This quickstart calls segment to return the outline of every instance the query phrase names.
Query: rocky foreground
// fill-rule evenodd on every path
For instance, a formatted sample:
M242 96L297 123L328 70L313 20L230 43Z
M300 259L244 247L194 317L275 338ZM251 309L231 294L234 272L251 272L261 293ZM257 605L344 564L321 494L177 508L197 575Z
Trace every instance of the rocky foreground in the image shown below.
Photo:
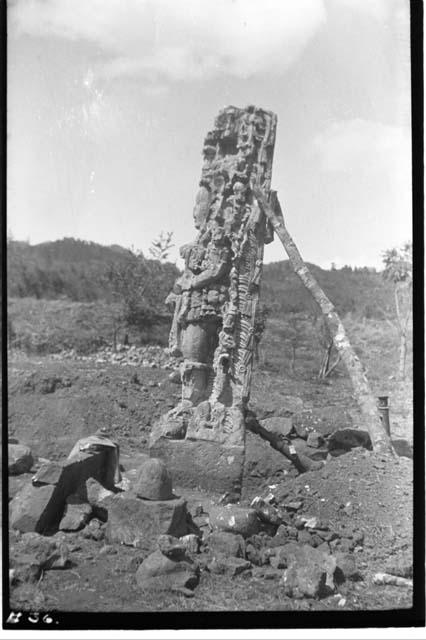
M361 445L338 457L329 456L320 468L268 486L262 495L252 495L237 503L232 496L216 497L172 487L172 478L162 462L142 454L132 458L123 455L118 465L113 442L99 434L80 441L72 456L60 463L36 457L29 447L14 440L9 443L10 503L10 579L13 606L23 609L94 610L162 610L184 608L207 609L382 608L411 607L412 563L411 461L407 457L381 458Z

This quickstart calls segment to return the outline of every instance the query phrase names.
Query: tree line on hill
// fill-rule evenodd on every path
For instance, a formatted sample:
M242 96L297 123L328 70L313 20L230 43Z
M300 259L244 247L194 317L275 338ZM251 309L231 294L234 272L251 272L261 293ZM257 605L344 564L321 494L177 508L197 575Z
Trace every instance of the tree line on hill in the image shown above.
M180 271L175 265L162 259L147 259L140 253L116 245L108 246L72 238L32 245L25 242L9 240L7 244L8 274L8 297L13 298L59 299L64 298L78 302L92 302L98 300L117 302L124 301L129 320L135 320L139 317L146 321L171 314L164 301ZM352 313L360 317L383 319L393 314L393 289L391 283L383 279L381 274L366 268L356 269L347 268L327 270L309 263L308 267L341 314ZM288 260L265 264L262 281L261 296L263 304L274 315L293 312L315 313L311 297L294 273Z

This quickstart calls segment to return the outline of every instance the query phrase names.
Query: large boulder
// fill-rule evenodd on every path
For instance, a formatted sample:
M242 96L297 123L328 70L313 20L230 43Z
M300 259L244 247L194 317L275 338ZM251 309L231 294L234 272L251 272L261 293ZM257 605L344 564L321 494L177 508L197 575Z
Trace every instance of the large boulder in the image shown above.
M153 458L145 460L140 467L136 481L133 487L134 491L139 498L158 501L161 500L170 500L173 498L172 483L172 478L164 462L157 458Z
M143 500L128 491L113 497L108 504L108 520L106 528L106 538L108 542L116 542L151 551L155 549L156 541L161 534L167 534L178 538L189 533L187 521L188 515L185 499L181 499L155 501Z
M149 555L140 565L136 573L136 581L139 587L150 591L195 589L199 581L199 567L194 564L188 556L183 560L174 560L162 554L159 549Z
M245 538L251 536L259 531L260 523L256 511L253 509L228 504L230 505L211 507L209 515L209 523L213 530L220 530L240 534Z
M21 444L14 444L8 443L8 471L9 475L18 475L29 472L32 467L34 462L31 450L28 446Z
M335 588L334 579L334 573L336 569L336 560L334 556L322 552L317 549L307 545L302 546L294 543L290 543L280 549L280 555L286 563L287 567L283 573L282 582L286 595L293 597L305 597L314 598L324 596L333 592Z

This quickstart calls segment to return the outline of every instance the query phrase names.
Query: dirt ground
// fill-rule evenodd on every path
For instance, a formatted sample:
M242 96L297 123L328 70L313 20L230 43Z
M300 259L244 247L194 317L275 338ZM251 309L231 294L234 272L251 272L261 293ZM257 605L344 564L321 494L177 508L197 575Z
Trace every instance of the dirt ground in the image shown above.
M264 580L256 570L233 578L204 571L192 599L168 592L160 597L137 589L134 573L142 558L140 550L117 545L99 554L106 542L85 539L79 532L67 535L71 549L72 566L66 570L46 571L40 584L19 586L12 591L12 607L23 609L74 611L125 611L350 610L385 610L412 607L412 593L410 588L375 585L372 580L374 574L399 563L412 564L412 461L404 456L394 459L380 458L372 452L358 448L342 456L328 460L322 469L299 475L286 459L253 434L248 433L244 488L241 504L246 505L257 495L264 496L271 489L283 499L299 499L302 503L300 513L319 517L341 533L357 531L363 532L363 543L355 553L361 580L341 584L338 593L318 600L288 598L276 580ZM45 357L31 358L21 355L10 358L9 366L9 435L30 446L36 455L53 460L60 460L67 456L77 440L103 428L120 444L122 466L126 470L133 467L136 455L146 452L151 425L163 413L176 404L180 394L179 386L169 380L170 370ZM255 373L252 391L252 406L297 408L297 420L326 434L341 427L356 426L359 416L346 378L340 374L324 384L313 377L292 376L259 368ZM412 416L409 396L397 385L391 400L392 436L412 440ZM186 498L191 514L199 504L208 512L208 507L219 500L220 496L176 487L176 492ZM25 479L17 477L11 483L12 491ZM11 532L11 545L16 536Z

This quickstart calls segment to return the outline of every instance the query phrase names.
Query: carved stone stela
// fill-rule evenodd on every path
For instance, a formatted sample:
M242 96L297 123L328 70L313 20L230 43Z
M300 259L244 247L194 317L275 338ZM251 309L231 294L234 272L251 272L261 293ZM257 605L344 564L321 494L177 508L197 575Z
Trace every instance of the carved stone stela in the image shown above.
M273 230L260 210L250 188L250 183L256 183L269 198L277 119L274 113L251 106L243 109L230 106L220 111L204 142L202 172L193 215L198 234L194 241L181 247L180 252L185 262L185 269L168 298L168 302L174 303L174 315L170 335L169 349L172 354L181 358L182 397L178 405L160 418L153 428L150 440L150 454L165 459L177 483L214 489L239 491L243 472L245 434L245 409L249 398L254 347L254 327L262 268L264 244L273 240Z

